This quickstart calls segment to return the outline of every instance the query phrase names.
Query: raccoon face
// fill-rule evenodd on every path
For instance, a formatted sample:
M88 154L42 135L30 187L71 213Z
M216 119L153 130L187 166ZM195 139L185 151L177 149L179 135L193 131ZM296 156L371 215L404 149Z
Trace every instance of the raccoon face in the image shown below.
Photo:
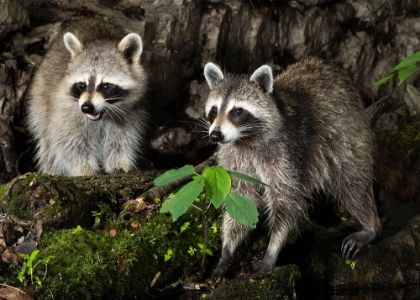
M88 80L81 80L73 84L70 90L70 94L73 99L79 102L79 106L81 110L90 120L95 121L100 120L104 112L108 110L115 111L119 101L123 101L128 95L130 91L114 83L109 79L105 80L100 76L90 75Z
M100 120L104 113L107 112L124 119L128 111L130 103L130 94L134 91L143 88L142 83L137 79L145 76L139 63L142 50L142 42L140 36L134 33L131 33L124 37L118 45L114 45L109 42L97 42L97 44L86 47L71 33L64 34L64 43L71 56L71 61L69 65L67 81L70 97L74 100L78 101L80 110L91 120L94 121Z
M273 91L273 79L271 70L268 66L264 66L258 69L249 79L243 76L228 75L225 77L219 67L209 62L205 67L204 72L207 81L211 89L209 97L206 103L206 117L209 124L209 136L212 142L224 144L243 141L248 143L253 139L258 138L269 129L271 116L270 112L274 104L268 95Z

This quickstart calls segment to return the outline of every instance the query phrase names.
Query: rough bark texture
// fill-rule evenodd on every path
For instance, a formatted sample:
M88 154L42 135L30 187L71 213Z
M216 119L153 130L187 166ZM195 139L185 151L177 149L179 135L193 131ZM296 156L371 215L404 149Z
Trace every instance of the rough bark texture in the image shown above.
M33 148L24 125L26 92L32 77L47 50L52 37L62 22L88 17L99 17L105 22L110 19L141 35L144 43L143 63L149 75L148 99L152 100L156 127L150 144L154 166L164 168L199 162L210 156L214 149L207 146L205 141L190 131L199 130L194 125L179 122L201 117L208 90L202 74L204 65L210 61L218 63L227 71L250 73L263 64L270 64L277 73L290 63L308 56L318 56L330 62L336 62L352 72L362 93L376 133L384 146L396 151L400 159L405 159L405 164L416 169L420 168L418 135L420 107L419 74L414 75L397 88L397 81L392 80L378 89L372 89L375 82L408 55L420 50L420 1L411 0L393 1L374 0L340 1L316 0L305 1L229 0L196 1L190 0L148 0L144 1L124 0L34 0L1 0L0 5L0 140L1 144L0 183L10 182L4 187L7 201L16 201L14 207L7 202L3 202L12 224L32 227L38 219L51 227L87 225L92 222L91 210L97 203L122 204L129 200L128 214L150 209L144 201L133 200L152 186L151 180L160 172L71 179L58 177L54 178L35 173L12 180L19 173L35 171L32 159ZM381 191L379 196L381 212L390 225L384 226L383 238L360 253L361 257L353 270L338 255L338 244L350 229L347 225L343 231L321 232L313 240L314 249L309 255L310 261L304 264L313 280L337 288L382 287L388 285L419 284L418 265L419 249L418 244L419 208L417 204L394 205L398 197L386 195ZM225 283L215 294L219 298L226 297L228 290L235 291L241 285ZM293 289L280 293L284 297L294 298L294 287L298 276L293 272L288 272ZM389 299L402 299L405 294L397 291ZM149 291L148 283L153 278L145 277L144 290ZM59 206L63 208L57 216L52 208ZM19 210L19 203L25 203L25 211ZM246 295L235 295L231 297L246 299ZM298 256L297 261L305 261L305 256ZM176 281L180 276L170 279L164 283ZM177 250L187 258L186 250ZM77 290L79 286L75 283L70 289ZM322 247L335 253L321 251ZM279 294L270 290L270 296ZM269 289L276 288L269 282ZM418 289L411 295L418 296Z
M392 81L376 90L371 89L375 82L406 56L420 50L419 33L418 1L368 1L247 1L243 0L223 1L189 1L185 0L139 1L124 0L120 1L17 1L3 0L0 18L0 79L0 115L14 117L15 126L20 127L25 113L25 95L33 73L44 55L52 36L61 22L94 16L105 20L110 19L142 35L145 48L142 60L150 76L148 97L152 100L156 117L156 139L166 132L168 127L187 127L178 121L186 119L186 114L193 117L203 116L203 102L208 92L202 73L203 66L209 61L219 62L226 70L233 72L251 72L261 65L269 62L277 72L292 62L308 56L319 56L330 62L336 62L349 69L353 73L368 105L392 93L397 102L402 103L407 93L412 99L416 89L406 92L406 84L418 84L418 75L412 77L396 90L396 81ZM185 162L197 163L206 157L198 155L202 151L192 151L186 156L187 148L183 143L172 137L166 143L174 143L173 147L165 148L159 142L151 144L155 166L165 167L161 162L163 156L169 165L172 158L180 158L179 165ZM21 172L32 170L31 153L26 145L18 144L17 149L18 155L26 153L19 162ZM199 147L199 141L191 139L189 150ZM7 181L14 177L6 175L1 176ZM24 130L21 139L27 140ZM419 103L417 94L414 98L415 103Z

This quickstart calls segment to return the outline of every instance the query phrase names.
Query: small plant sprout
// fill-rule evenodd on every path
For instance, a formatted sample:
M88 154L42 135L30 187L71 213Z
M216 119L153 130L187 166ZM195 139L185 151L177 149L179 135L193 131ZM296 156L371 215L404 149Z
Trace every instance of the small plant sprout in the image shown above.
M229 171L219 166L206 167L203 171L201 175L196 173L194 167L189 164L177 170L169 170L155 179L154 182L157 186L161 186L186 176L192 176L193 180L185 185L173 196L164 202L159 212L171 212L173 221L175 221L191 207L198 209L201 213L204 230L204 243L197 244L201 251L202 257L200 275L200 280L203 276L205 259L206 254L212 255L211 250L207 248L207 235L208 229L206 212L211 205L218 209L224 202L227 213L238 222L255 229L258 219L258 211L254 203L248 198L231 191L232 185L232 176L257 184L266 185L260 181L240 173ZM188 221L181 226L181 232L185 231L189 225ZM195 254L196 248L190 246L188 253L191 255ZM217 223L211 225L212 232L217 232Z
M98 226L101 220L100 221L101 213L102 212L92 211L91 210L92 215L95 219L95 222L93 226L96 227L94 226Z
M350 266L351 269L354 270L357 262L356 260L346 259L345 263Z
M173 250L169 248L170 249L168 249L166 254L164 254L164 260L165 262L171 259L173 254Z
M84 229L79 225L77 225L77 227L71 230L72 235L73 234L76 234L82 231Z
M38 285L42 285L42 283L41 279L37 276L33 276L36 267L40 264L45 264L45 273L43 278L44 280L47 273L47 265L51 259L55 258L55 256L48 256L42 259L38 260L36 260L36 256L38 255L39 251L40 250L34 250L30 255L26 254L20 254L20 255L24 260L22 267L22 269L18 272L17 279L21 282L25 281L26 275L29 275L31 279L31 283L33 284L35 278L35 280Z

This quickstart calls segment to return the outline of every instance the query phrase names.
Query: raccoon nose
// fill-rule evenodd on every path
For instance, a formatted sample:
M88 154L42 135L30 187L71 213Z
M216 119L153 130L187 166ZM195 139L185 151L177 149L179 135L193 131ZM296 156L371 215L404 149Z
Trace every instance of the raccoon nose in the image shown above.
M89 102L86 102L82 104L81 109L83 113L90 114L94 112L94 108L93 104Z
M224 137L222 131L221 133L220 129L217 129L213 130L210 134L210 139L214 142L218 142L222 141Z

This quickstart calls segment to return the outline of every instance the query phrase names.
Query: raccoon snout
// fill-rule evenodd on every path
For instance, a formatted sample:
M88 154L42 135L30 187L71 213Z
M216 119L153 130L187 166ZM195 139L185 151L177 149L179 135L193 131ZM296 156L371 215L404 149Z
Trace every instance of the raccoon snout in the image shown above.
M82 112L86 114L90 114L94 112L94 107L92 103L86 102L82 104L81 108Z
M224 138L222 131L219 129L214 129L210 134L210 139L214 142L221 142Z

